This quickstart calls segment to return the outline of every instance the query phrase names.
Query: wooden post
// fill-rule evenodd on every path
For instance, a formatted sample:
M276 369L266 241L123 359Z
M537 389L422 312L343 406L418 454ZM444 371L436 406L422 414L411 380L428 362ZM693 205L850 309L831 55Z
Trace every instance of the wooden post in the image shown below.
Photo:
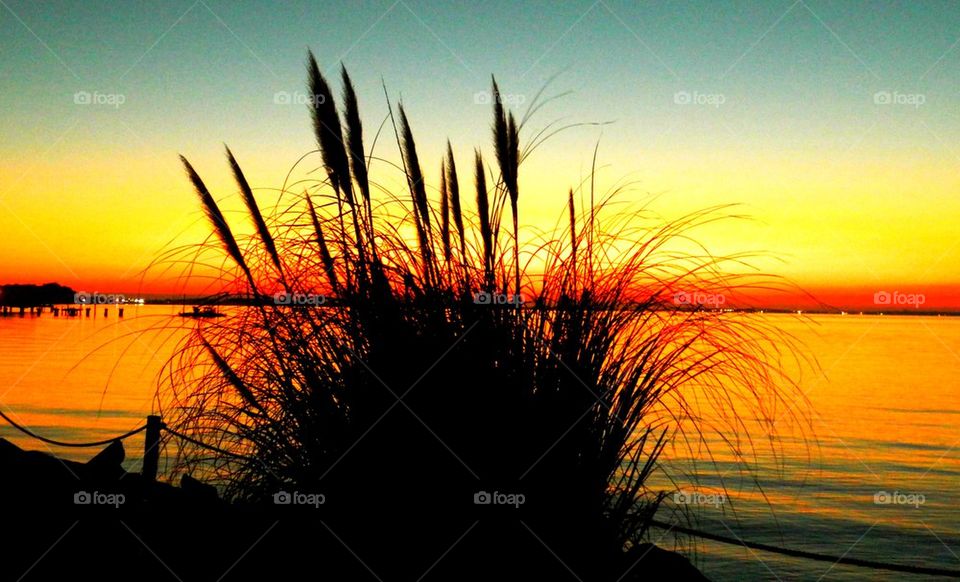
M142 476L149 482L155 482L158 468L160 437L160 432L162 425L161 417L157 415L149 415L147 418L144 455L142 470Z

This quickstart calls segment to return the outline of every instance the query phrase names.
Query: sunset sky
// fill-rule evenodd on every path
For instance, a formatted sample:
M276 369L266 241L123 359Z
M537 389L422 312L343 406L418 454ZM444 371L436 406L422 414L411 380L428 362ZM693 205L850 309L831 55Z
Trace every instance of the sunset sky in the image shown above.
M186 154L218 197L236 194L223 155L223 142L233 149L254 187L278 187L294 161L315 146L304 97L306 52L309 47L334 80L341 61L349 68L361 100L368 146L387 110L381 82L407 107L428 178L438 175L441 150L449 136L464 169L476 145L489 152L489 74L520 113L552 76L546 95L566 94L545 106L529 124L532 131L550 123L611 122L574 128L546 142L521 170L520 212L527 222L551 224L564 207L565 191L585 178L598 140L601 188L630 180L629 200L658 195L652 207L666 217L717 204L739 203L750 221L731 221L696 235L713 252L761 251L776 258L758 260L761 269L787 277L828 303L848 308L872 307L874 292L925 293L927 309L960 308L960 13L955 2L851 2L823 1L626 3L609 0L545 3L380 1L266 3L205 0L129 3L1 0L0 13L0 283L57 281L83 291L170 292L174 283L160 280L141 288L140 272L171 240L183 245L201 240L207 230L176 155ZM378 143L378 154L397 159L389 136Z

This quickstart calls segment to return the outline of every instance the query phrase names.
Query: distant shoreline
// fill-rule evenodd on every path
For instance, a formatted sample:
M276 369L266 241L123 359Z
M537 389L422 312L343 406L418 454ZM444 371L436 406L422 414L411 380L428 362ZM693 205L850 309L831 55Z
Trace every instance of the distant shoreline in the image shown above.
M161 294L140 294L136 296L119 293L85 292L76 293L72 288L53 283L41 285L23 284L0 285L0 308L10 311L22 308L60 306L93 307L104 307L124 305L174 305L178 306L211 305L228 306L251 305L286 305L276 302L276 296L245 297L225 294L196 296ZM721 310L733 313L759 313L813 315L837 315L906 316L947 317L960 316L960 308L942 310L922 309L901 309L893 310L844 308L825 306L811 309L776 307L738 307L728 306ZM647 309L671 312L687 312L698 306L679 305L675 307L664 303L655 307L646 306ZM292 308L333 308L339 304L332 298L324 298L317 304L299 305L293 304ZM704 310L717 310L713 307L705 305L699 307ZM499 305L498 308L513 308L509 305Z
M945 316L949 317L960 316L960 309L951 311L921 310L904 309L898 310L871 310L834 308L806 309L748 307L723 309L727 311L737 313L762 313L785 314L820 315L840 315L844 316L867 315L918 316ZM151 297L147 294L144 298L146 304L159 305L205 305L209 304L222 305L252 305L257 303L250 299L237 297L205 296L189 298L171 297ZM678 312L691 311L693 309L677 308L673 309L660 307L659 311L674 311ZM326 307L335 307L337 303L328 300ZM269 295L262 299L270 299Z
M819 315L829 315L845 317L874 316L885 316L906 317L911 316L934 317L960 317L960 311L932 311L928 310L916 311L911 310L883 311L810 310L755 308L728 308L721 311L732 313L761 314L794 315L808 316ZM166 299L160 300L143 298L143 302L97 303L93 304L75 303L57 303L51 305L59 307L75 307L84 308L124 306L136 307L140 305L165 306L252 306L258 304L254 301L238 299L213 299L209 298L181 299ZM279 305L279 307L290 307L294 309L310 309L335 308L339 305L332 301L322 305L311 305L293 306ZM661 308L654 311L682 313L696 311L692 309L680 309ZM494 308L511 309L507 306L499 306ZM702 311L717 311L705 307ZM270 304L268 301L260 304ZM51 306L45 303L44 307Z

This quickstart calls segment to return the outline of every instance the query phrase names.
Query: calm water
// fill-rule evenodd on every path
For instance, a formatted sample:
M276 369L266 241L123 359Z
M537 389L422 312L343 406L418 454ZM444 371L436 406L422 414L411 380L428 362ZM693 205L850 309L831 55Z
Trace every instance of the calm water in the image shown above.
M752 457L749 474L722 444L719 435L708 435L717 462L691 465L683 450L670 451L666 468L677 478L680 488L705 503L691 507L701 529L763 543L873 560L960 569L960 337L960 318L852 316L816 316L805 322L786 315L770 315L770 321L796 335L821 364L823 375L808 370L799 382L809 401L807 439L786 415L778 423L782 455L773 458L762 431L755 435L757 458ZM0 317L0 408L42 434L65 440L97 440L138 427L154 409L157 375L190 321L176 317L179 306L128 307L122 320L111 307L108 318L55 318L47 312L41 318ZM695 544L697 565L714 580L878 580L925 579L913 576L805 561L708 542ZM45 448L0 422L0 435L28 448ZM129 470L138 470L142 437L126 440ZM58 455L83 460L91 451L53 448ZM883 491L903 503L877 504L874 496ZM657 542L669 548L675 542L669 534ZM725 498L706 497L720 492L725 484Z
M105 318L102 306L93 317L54 317L50 312L38 317L0 317L0 407L16 421L45 436L64 441L95 441L115 436L144 424L146 416L156 410L155 398L158 375L191 321L176 316L183 308L176 306L126 306L123 318L119 318L115 307L111 305ZM0 435L22 447L51 451L62 457L84 460L97 450L54 447L50 448L22 434L0 420ZM125 440L128 469L138 470L143 448L143 434Z
M701 529L730 537L833 555L960 570L960 332L960 318L853 316L815 316L807 323L789 316L775 315L776 324L800 337L819 361L823 374L806 373L800 383L809 400L809 429L816 442L803 442L797 424L785 419L776 424L782 436L782 456L772 460L762 432L754 435L760 460L744 455L753 462L750 475L741 475L741 466L715 437L712 443L718 459L716 466L701 463L695 472L682 452L674 451L670 465L678 473L696 472L697 481L680 479L681 488L700 504L693 507ZM698 545L698 566L714 580L922 580L926 577L799 560L706 541ZM901 503L874 503L884 492ZM721 477L726 485L726 498L709 497L722 492ZM669 535L660 542L667 546L674 539Z

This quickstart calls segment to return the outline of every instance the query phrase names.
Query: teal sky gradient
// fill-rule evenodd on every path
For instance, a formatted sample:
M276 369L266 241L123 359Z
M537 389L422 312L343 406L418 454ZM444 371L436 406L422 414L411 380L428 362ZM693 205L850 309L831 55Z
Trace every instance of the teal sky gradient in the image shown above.
M300 151L312 142L302 108L273 106L276 91L303 91L305 49L310 46L331 71L341 60L348 65L367 104L382 109L381 75L393 95L402 96L424 137L485 138L488 110L474 106L473 95L488 88L489 73L497 74L505 92L531 97L550 75L562 73L553 88L575 93L544 112L545 116L618 123L605 131L613 146L714 149L718 144L748 150L764 146L778 151L843 150L860 142L878 120L895 132L895 144L870 139L862 148L941 149L918 120L928 123L945 142L959 137L956 112L960 99L960 50L950 50L960 35L960 13L955 2L679 2L675 3L571 2L433 2L258 3L209 0L119 5L107 2L6 2L0 13L3 91L0 124L6 153L38 154L77 113L70 100L75 90L125 93L127 99L118 118L153 148L205 148L213 137L233 143L273 143ZM878 91L925 94L923 114L901 123L879 117L871 97ZM699 120L676 107L672 96L680 91L725 95L721 114ZM117 135L112 126L83 131L80 141L125 143L132 135Z

